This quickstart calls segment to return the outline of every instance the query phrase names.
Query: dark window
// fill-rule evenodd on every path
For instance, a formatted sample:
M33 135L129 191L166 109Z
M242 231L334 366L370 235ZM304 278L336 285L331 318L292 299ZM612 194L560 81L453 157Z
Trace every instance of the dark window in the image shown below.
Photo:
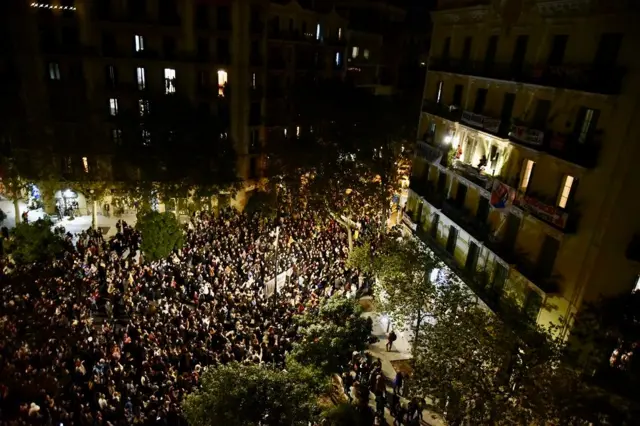
M179 20L177 12L176 1L174 0L159 0L158 7L158 16L161 23L170 25L177 24Z
M531 123L533 127L541 130L545 128L548 117L550 112L551 106L551 101L547 100L538 99L536 105L533 118Z
M517 216L512 213L508 213L506 227L505 235L503 241L504 247L508 250L512 250L514 246L516 241L517 235L519 231L521 223L521 219Z
M290 18L289 21L289 32L293 32L294 30L294 20Z
M511 122L512 114L515 101L515 93L505 93L504 95L502 108L501 115L501 120L502 124L506 126L510 126Z
M551 276L556 259L560 244L558 240L546 234L537 260L536 269L537 275L542 278L547 278Z
M116 41L115 36L111 33L103 32L101 38L102 36L102 49L104 54L110 55L115 53L117 48L116 45Z
M475 273L476 263L477 265L478 256L479 252L478 247L474 242L470 242L465 265L465 270L471 273Z
M462 208L464 207L467 191L467 186L459 183L457 187L457 189L454 202L457 207Z
M487 89L479 88L481 89L477 89L473 112L478 114L482 114L486 103L486 99L488 91Z
M444 42L442 54L442 59L445 63L449 60L450 54L451 37L447 37Z
M502 292L508 276L508 271L505 266L500 263L496 262L495 266L495 270L494 277L492 284L492 289L495 294L499 296Z
M204 89L209 87L210 85L210 75L208 71L199 71L198 76L198 88L200 89Z
M176 42L175 38L167 36L163 37L163 49L165 57L170 59L175 58L176 52Z
M578 141L581 143L586 143L596 130L600 112L599 110L591 109L592 108L581 107L578 114L575 127L574 132L578 137Z
M485 224L488 218L489 210L489 201L488 199L484 197L480 197L477 211L476 212L476 217L481 223Z
M623 34L615 33L606 33L601 35L600 39L594 60L594 65L599 68L606 68L616 65L619 52L622 42Z
M115 66L113 65L107 65L105 68L105 83L108 87L112 87L112 88L116 86L118 81L117 70Z
M221 30L229 30L231 27L230 11L228 6L219 6L217 9L217 28Z
M253 102L250 106L249 123L251 125L259 125L261 120L261 103L257 102Z
M224 63L228 62L230 57L229 46L229 40L220 38L218 39L217 40L217 56L218 60Z
M57 38L55 30L49 26L44 26L39 28L39 32L40 44L41 49L45 51L49 51L53 49L57 46Z
M449 233L446 245L446 250L449 254L454 255L456 246L457 244L458 230L454 226L450 226L449 229Z
M208 38L200 37L197 42L197 54L199 58L204 59L208 58L209 56L209 40Z
M434 214L430 225L429 230L430 235L433 239L437 237L439 221L439 214Z
M441 171L440 170L437 182L437 192L440 194L444 194L447 180L447 175L445 172Z
M71 80L76 81L80 81L84 79L84 72L83 67L81 62L76 62L78 63L73 63L69 65L69 75Z
M466 66L469 62L471 54L472 41L472 37L467 37L464 39L463 50L462 49L461 63Z
M462 102L462 98L464 86L460 84L456 84L454 87L453 99L452 104L453 105L457 107L461 107Z
M198 4L196 8L195 23L196 28L205 29L209 27L209 6L205 4Z
M146 14L146 0L128 0L128 9L130 17L135 19L144 18Z
M529 37L525 35L520 35L522 36L518 36L516 41L511 66L513 73L518 74L522 71L522 69L526 55L527 48L528 42Z
M485 55L485 69L490 70L493 66L497 50L498 40L498 35L494 35L489 38Z
M79 43L79 39L78 28L73 26L69 26L67 27L63 27L61 32L62 38L62 43L64 47L68 47L77 46Z
M550 66L558 66L562 64L564 59L565 52L568 39L568 35L554 35L553 39L550 52L546 63Z

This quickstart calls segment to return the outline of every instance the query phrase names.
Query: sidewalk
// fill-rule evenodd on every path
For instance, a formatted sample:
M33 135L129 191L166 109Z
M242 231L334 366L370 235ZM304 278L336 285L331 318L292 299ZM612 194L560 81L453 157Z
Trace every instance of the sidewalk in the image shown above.
M371 344L367 352L376 358L380 358L382 365L382 370L387 382L387 392L393 393L392 384L397 372L393 364L397 361L409 360L412 358L410 341L411 337L410 333L394 329L398 339L394 343L391 351L386 351L387 333L387 323L385 315L375 312L375 307L373 310L364 313L363 316L372 318L373 324L373 328L372 335L378 338L378 342ZM445 426L446 424L440 415L428 410L424 410L421 424L431 426ZM393 424L393 418L390 413L388 408L385 408L385 418L389 424ZM360 298L361 301L367 300L367 304L373 306L371 297ZM402 403L406 405L409 401L401 396ZM373 399L373 405L375 408L375 399Z

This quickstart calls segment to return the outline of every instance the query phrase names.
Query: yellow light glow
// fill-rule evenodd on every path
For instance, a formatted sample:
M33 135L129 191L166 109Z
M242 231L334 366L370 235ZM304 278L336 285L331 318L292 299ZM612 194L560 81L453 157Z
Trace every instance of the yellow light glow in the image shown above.
M228 81L228 74L226 70L221 69L217 71L218 81L218 94L220 97L224 97L224 88Z

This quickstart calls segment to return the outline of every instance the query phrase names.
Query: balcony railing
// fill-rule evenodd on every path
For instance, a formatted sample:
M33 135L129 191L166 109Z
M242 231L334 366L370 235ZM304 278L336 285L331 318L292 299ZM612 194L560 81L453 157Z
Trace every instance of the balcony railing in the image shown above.
M513 125L509 134L509 138L512 142L547 153L562 159L588 168L596 167L600 149L602 136L602 132L598 131L582 139L578 135L571 133L568 134L554 133L550 131L545 131L522 125Z
M441 117L451 121L459 121L462 113L460 109L454 106L451 106L425 99L423 100L422 111L427 113Z
M429 67L432 71L442 71L501 80L515 81L524 83L604 94L619 94L625 73L621 67L597 67L585 64L553 66L543 65L528 65L521 67L506 63L490 63L478 61L466 61L442 58L430 58Z
M443 202L442 212L448 217L479 241L485 241L488 239L490 232L490 226L485 222L483 222L462 206L457 205L456 200L449 199Z
M416 177L412 177L410 183L409 188L422 197L428 202L436 208L441 209L444 201L445 195L438 193L435 187L432 182L425 182L426 177L424 178Z
M460 120L463 124L473 127L484 132L492 134L505 139L509 134L510 123L504 123L499 119L486 115L474 113L466 110L462 112Z

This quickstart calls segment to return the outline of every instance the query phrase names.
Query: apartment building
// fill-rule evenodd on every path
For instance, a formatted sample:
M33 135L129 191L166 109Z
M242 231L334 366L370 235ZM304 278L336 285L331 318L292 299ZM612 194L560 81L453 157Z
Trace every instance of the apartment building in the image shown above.
M236 169L249 190L262 175L264 167L264 146L267 139L295 137L307 130L296 124L289 91L297 81L330 78L344 78L346 71L346 39L348 21L327 5L304 1L252 0L22 0L11 3L8 13L10 27L8 31L12 54L6 57L13 66L2 69L20 71L12 74L12 87L19 87L21 118L2 126L3 140L10 139L13 149L26 150L31 154L42 153L67 180L73 181L77 175L90 174L94 179L140 180L144 171L128 166L134 157L146 160L153 158L160 136L146 125L146 117L169 99L179 99L183 106L177 112L200 122L215 122L216 133L206 133L200 145L187 148L195 158L207 158L223 140L231 141L238 158ZM170 144L171 129L161 143ZM83 206L85 197L72 190ZM158 159L158 168L166 166Z
M434 27L409 196L404 221L450 264L480 297L497 310L505 295L515 299L533 322L561 325L560 333L566 336L576 312L585 301L634 290L640 271L633 235L638 230L640 171L634 163L640 151L638 103L639 97L638 61L634 47L639 35L633 20L638 17L630 2L537 0L497 2L465 0L440 0L437 10L431 13Z

